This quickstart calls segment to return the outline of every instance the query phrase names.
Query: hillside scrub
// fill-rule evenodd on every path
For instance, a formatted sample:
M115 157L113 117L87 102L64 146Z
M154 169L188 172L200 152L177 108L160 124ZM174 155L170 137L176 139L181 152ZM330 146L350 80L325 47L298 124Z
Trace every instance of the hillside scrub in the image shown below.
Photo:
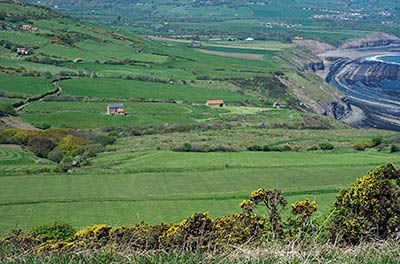
M291 216L287 219L281 214L288 203L280 190L267 190L260 188L252 192L248 199L240 203L243 212L211 219L208 213L194 213L179 223L163 223L151 225L143 221L132 226L122 226L114 227L103 224L90 226L71 235L72 227L62 224L46 225L35 228L30 232L15 230L5 237L0 239L0 247L15 251L23 250L42 257L54 254L66 254L81 252L109 252L129 254L131 252L141 251L184 252L221 252L237 247L249 250L260 250L264 247L299 245L306 247L322 247L326 245L334 249L333 243L344 247L355 247L364 243L376 243L384 239L389 243L398 236L400 225L400 171L391 164L379 166L354 182L351 187L342 189L339 193L328 218L316 220L313 216L317 209L317 204L309 199L296 202L290 205ZM261 213L265 209L265 214Z
M78 164L86 163L86 159L94 157L99 153L103 151L105 146L114 144L116 138L112 136L106 135L100 132L90 131L78 131L74 129L64 128L55 129L51 128L44 130L26 130L10 128L11 129L6 129L0 130L0 144L15 144L25 146L33 153L40 158L47 158L54 162L59 163L67 156L71 162L65 162L65 164L69 164L64 170L73 164ZM72 162L77 155L78 156L75 163Z

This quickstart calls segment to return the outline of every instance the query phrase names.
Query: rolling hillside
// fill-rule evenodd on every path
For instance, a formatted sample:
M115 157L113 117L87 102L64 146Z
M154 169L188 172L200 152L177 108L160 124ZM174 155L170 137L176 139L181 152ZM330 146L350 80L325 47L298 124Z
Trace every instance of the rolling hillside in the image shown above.
M295 36L300 36L327 41L337 46L344 39L363 36L366 31L382 31L399 34L398 18L399 12L396 1L391 0L369 1L352 1L348 0L334 1L315 1L299 0L265 1L232 0L220 1L216 0L210 1L203 0L193 1L184 0L174 1L160 0L146 1L134 0L136 1L121 0L75 1L45 0L41 2L83 20L100 22L104 24L114 25L138 32L149 34L213 36L238 36L244 38L249 34L260 39L272 39L288 41Z
M294 45L273 41L241 43L205 43L178 42L168 39L151 40L123 30L79 21L45 7L21 2L2 2L0 6L3 15L0 21L0 66L2 70L0 74L1 93L0 101L17 105L29 102L29 106L20 110L18 119L32 124L45 121L56 127L64 126L78 128L98 128L106 125L142 127L151 124L177 123L184 124L223 119L231 110L210 110L201 106L206 100L221 99L229 106L247 106L260 107L260 111L270 109L275 101L288 108L309 112L332 115L329 103L341 100L341 93L312 74L298 72L304 63L311 63L317 59L309 52ZM105 116L106 104L101 102L123 102L129 111L127 117L115 117ZM152 104L163 102L165 110L156 111ZM147 110L134 110L135 102L141 102ZM89 104L102 106L93 108L84 106ZM255 119L263 118L254 112ZM44 93L56 94L43 97ZM71 109L65 105L75 105ZM187 110L175 112L179 108ZM39 103L36 98L42 98Z

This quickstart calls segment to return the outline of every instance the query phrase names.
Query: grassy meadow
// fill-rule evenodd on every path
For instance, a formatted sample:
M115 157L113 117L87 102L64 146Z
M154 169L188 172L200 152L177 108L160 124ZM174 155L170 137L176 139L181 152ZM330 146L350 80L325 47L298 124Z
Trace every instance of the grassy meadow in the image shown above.
M50 84L50 80L42 78L22 77L16 77L0 74L0 91L14 94L31 95L36 95L41 94L50 90L54 90L56 88Z
M22 150L19 146L14 146L0 145L0 175L3 175L19 173L25 173L26 170L30 170L39 169L45 167L51 168L54 167L50 161L46 161L42 164L38 163L39 158L35 157L33 154L26 150Z
M337 191L379 164L387 162L400 163L400 155L379 153L276 153L250 152L228 153L184 153L152 151L148 152L131 152L111 154L91 160L92 167L65 174L7 175L0 177L0 211L3 216L0 225L0 233L15 227L29 228L37 224L61 221L70 223L77 227L102 223L117 225L131 225L143 219L151 223L179 221L195 211L209 211L213 217L240 211L239 203L248 196L251 191L260 187L282 189L290 202L304 199L308 197L317 201L319 205L318 215L321 216L327 213Z
M60 85L63 89L63 94L77 96L87 96L101 98L120 98L125 99L134 98L138 98L158 100L178 100L202 103L204 103L210 98L224 98L225 103L236 103L241 100L247 99L256 100L256 97L245 96L235 93L229 91L217 90L192 86L149 82L132 80L106 79L97 78L95 79L77 79L64 81L60 82Z

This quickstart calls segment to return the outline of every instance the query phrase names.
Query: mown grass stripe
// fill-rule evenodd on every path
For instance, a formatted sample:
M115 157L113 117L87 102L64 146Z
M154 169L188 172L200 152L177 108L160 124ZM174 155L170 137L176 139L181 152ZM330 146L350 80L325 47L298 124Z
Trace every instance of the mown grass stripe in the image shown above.
M244 194L242 195L213 196L197 197L187 197L183 198L177 197L173 198L154 198L142 199L128 198L124 199L120 198L85 199L62 199L58 200L54 199L45 200L27 201L4 202L0 202L0 206L21 205L35 204L56 203L68 203L91 202L142 202L151 201L155 202L160 201L188 201L223 200L244 199L248 199L248 194ZM322 189L318 190L313 190L293 191L283 192L284 196L312 195L324 194L333 193L337 193L340 189Z

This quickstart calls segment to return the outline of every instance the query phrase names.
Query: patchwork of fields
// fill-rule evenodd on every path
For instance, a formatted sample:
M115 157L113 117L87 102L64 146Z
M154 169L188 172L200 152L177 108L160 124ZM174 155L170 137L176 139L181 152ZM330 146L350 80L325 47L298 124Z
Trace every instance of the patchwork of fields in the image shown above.
M17 227L29 229L37 225L56 221L70 223L78 228L96 224L132 225L142 220L152 223L179 221L195 212L207 211L214 217L240 211L239 203L257 188L282 189L289 202L310 198L318 202L317 218L326 216L337 192L378 165L390 162L400 166L400 152L391 153L392 144L400 143L399 133L390 131L358 130L322 114L328 105L341 99L342 95L313 73L301 70L304 66L317 60L311 52L290 42L293 34L324 39L327 30L331 41L340 41L346 38L365 35L366 31L339 29L321 30L320 26L303 25L300 30L283 29L284 34L274 36L282 41L203 41L198 47L196 42L176 41L166 38L154 40L115 28L81 22L43 8L23 4L0 2L0 11L4 9L9 17L7 27L0 27L0 83L1 126L16 124L31 123L45 131L5 130L0 142L22 145L0 145L0 236ZM223 30L243 32L271 31L255 19L237 20L231 12L232 19L202 23L182 22L180 26L201 31L218 26ZM106 110L109 103L123 103L126 116L107 116ZM235 10L247 15L274 16L283 11L263 8L259 14L252 8ZM380 143L362 151L356 151L352 145L367 142L379 135ZM225 108L210 108L203 105L208 100L224 100ZM15 113L10 104L24 100L24 106ZM34 32L20 29L25 22L39 28ZM20 46L27 47L33 54L16 54ZM311 12L296 6L304 19ZM321 150L321 142L332 147L329 151ZM58 93L44 96L46 92L56 89ZM38 94L45 97L30 103ZM184 8L177 8L174 13L184 12Z

